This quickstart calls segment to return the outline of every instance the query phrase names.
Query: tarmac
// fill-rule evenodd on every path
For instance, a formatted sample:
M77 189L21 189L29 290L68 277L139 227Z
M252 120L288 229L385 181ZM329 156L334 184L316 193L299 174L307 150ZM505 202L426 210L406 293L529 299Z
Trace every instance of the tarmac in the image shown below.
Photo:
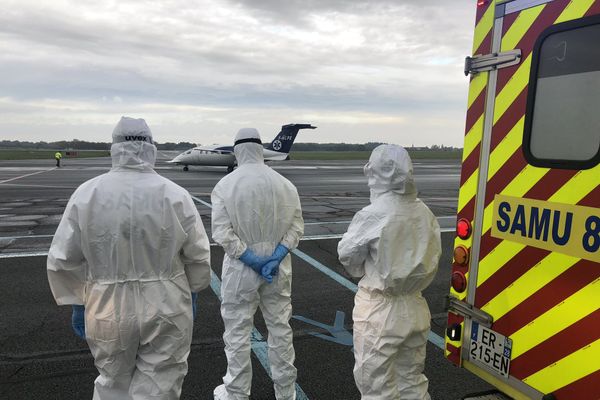
M80 159L63 158L61 168L55 168L53 160L0 161L0 368L0 399L90 399L97 373L86 343L73 334L70 324L70 307L56 307L48 286L45 267L47 250L70 195L81 183L110 169L110 158ZM305 236L293 256L292 321L298 373L297 386L298 399L325 400L352 400L361 398L353 380L352 327L352 308L356 284L347 279L337 257L337 244L355 213L369 203L369 192L362 171L363 161L291 161L269 164L296 185L301 199L305 224ZM492 389L489 385L467 371L456 367L446 360L442 351L446 318L444 300L448 293L460 170L459 160L415 160L415 178L421 198L437 216L442 228L443 253L437 277L424 294L430 306L432 317L432 330L428 347L425 373L429 379L429 392L433 400L460 399L467 394ZM212 399L212 390L221 383L226 367L222 336L224 327L219 312L220 278L223 250L215 244L211 248L211 262L214 273L212 285L200 294L188 370L181 399ZM191 167L189 172L167 163L176 153L160 152L156 167L157 172L187 189L193 196L210 238L210 193L215 184L226 174L225 167ZM251 400L275 399L268 369L266 346L267 330L259 311L256 317L252 343L253 379Z

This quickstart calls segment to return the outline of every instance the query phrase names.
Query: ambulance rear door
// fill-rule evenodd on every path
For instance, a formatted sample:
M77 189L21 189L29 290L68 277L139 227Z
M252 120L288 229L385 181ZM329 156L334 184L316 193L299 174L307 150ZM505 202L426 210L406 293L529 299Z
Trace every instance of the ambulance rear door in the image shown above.
M521 0L488 2L479 0L474 55L468 59L465 71L472 75L458 209L458 231L453 272L446 352L448 358L472 371L514 398L600 399L600 166L600 0Z

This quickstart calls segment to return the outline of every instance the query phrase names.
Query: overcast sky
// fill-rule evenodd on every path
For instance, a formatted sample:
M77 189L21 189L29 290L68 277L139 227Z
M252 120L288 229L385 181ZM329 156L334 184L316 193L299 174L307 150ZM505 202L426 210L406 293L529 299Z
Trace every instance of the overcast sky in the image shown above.
M462 73L464 57L471 52L475 7L475 0L213 0L105 1L89 0L17 1L0 0L0 140L70 140L109 141L112 130L121 115L145 118L158 142L188 141L200 144L229 143L240 127L257 127L265 140L271 139L283 123L311 123L319 128L301 132L297 141L362 143L376 141L418 146L440 144L462 147L468 80Z

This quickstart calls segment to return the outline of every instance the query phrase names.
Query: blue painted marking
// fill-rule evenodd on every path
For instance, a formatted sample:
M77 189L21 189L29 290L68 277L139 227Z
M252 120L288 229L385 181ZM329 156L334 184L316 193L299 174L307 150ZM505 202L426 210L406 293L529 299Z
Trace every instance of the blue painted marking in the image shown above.
M256 328L253 328L251 335L251 349L269 376L271 378L271 372L268 359L268 347L264 338ZM220 301L222 300L221 295L221 282L214 271L211 271L211 288ZM297 400L308 400L308 398L299 385L296 382L296 396Z
M298 249L291 250L295 255L299 257L314 267L339 283L343 286L356 293L358 289L358 286L329 268L325 266L316 260L304 253ZM445 349L445 342L443 338L431 331L430 331L428 339L434 345L441 349Z
M430 342L437 347L443 350L445 349L445 339L440 336L436 334L432 331L430 330L428 337L429 342Z
M212 205L209 203L204 201L197 197L191 195L192 199L193 199L198 202L212 209Z
M323 273L343 286L356 293L358 289L358 286L322 264L313 258L298 249L295 249L291 251L297 256L305 261Z
M347 346L353 346L353 338L351 333L344 328L345 313L341 311L336 311L336 317L333 325L328 325L300 316L293 315L292 318L326 330L332 335L330 336L315 332L308 332L308 334L335 343Z

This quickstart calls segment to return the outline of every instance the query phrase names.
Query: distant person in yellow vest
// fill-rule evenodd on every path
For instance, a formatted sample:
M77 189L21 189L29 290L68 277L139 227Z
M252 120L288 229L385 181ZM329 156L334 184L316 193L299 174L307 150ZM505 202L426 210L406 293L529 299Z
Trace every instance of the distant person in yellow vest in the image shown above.
M56 163L56 167L60 167L60 161L62 157L62 156L61 152L56 152L55 155Z

